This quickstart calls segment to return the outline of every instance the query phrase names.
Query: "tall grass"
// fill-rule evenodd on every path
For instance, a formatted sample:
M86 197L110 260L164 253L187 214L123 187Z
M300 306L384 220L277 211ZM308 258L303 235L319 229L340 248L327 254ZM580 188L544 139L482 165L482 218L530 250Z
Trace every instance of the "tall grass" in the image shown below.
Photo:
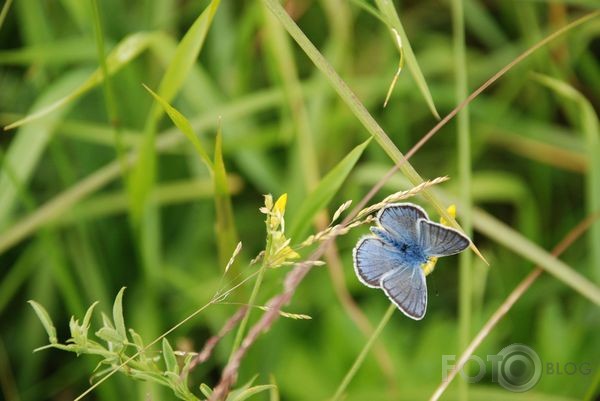
M486 375L480 383L452 382L441 399L591 399L598 392L597 363L600 358L599 222L592 223L587 240L576 240L559 260L548 251L579 221L598 211L598 63L593 50L599 21L597 12L561 32L560 28L597 8L592 1L482 3L470 0L448 2L339 1L187 2L90 2L5 2L0 13L0 121L6 130L0 138L0 384L5 400L72 399L86 390L98 359L50 350L31 352L47 342L43 327L25 301L33 299L46 308L64 342L70 316L82 317L87 307L98 299L98 310L108 311L120 287L129 287L123 300L124 324L137 330L147 345L191 314L195 316L167 335L168 343L144 351L160 358L162 370L177 371L170 349L199 352L207 340L221 331L241 304L252 303L241 327L225 332L206 362L196 365L190 377L190 390L198 397L208 397L206 385L214 387L234 350L244 346L244 337L269 310L256 309L281 292L291 267L272 269L249 263L266 245L262 194L288 194L285 231L302 261L314 248L296 248L310 234L325 229L338 205L352 199L355 204L379 184L371 202L434 177L449 175L451 180L414 198L437 219L451 202L458 205L457 221L491 266L472 254L441 260L429 280L428 316L418 323L387 311L387 298L359 284L353 273L351 250L366 228L355 228L337 239L326 255L327 267L313 267L284 309L288 316L309 315L312 320L279 319L247 349L234 387L257 399L325 399L332 394L350 400L426 399L441 382L442 355L460 354L536 263L546 272L522 294L473 351L484 359L512 343L528 343L544 360L561 365L593 363L594 374L543 375L539 384L524 394L509 393ZM87 396L108 401L117 397L167 399L173 395L157 387L114 374ZM438 116L448 116L471 92L500 70L498 78L438 131ZM394 31L398 33L406 63L385 110L382 105L399 62ZM223 271L239 239L244 245L227 274ZM380 180L395 164L400 169L385 183ZM213 294L233 288L225 303ZM410 151L427 132L437 134ZM98 314L89 324L96 329L104 323Z

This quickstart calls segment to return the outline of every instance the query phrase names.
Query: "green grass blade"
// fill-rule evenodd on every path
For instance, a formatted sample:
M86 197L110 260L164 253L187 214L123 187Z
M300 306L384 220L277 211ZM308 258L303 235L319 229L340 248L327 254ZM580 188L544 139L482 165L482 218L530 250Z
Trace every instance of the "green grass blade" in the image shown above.
M181 88L198 57L205 41L207 33L219 4L221 0L213 0L210 4L196 19L177 46L175 53L164 74L156 94L167 102L171 101ZM139 158L129 178L129 188L131 199L131 215L135 226L139 224L143 215L148 211L146 203L155 181L156 169L155 140L157 123L163 112L162 106L158 102L153 104L149 117L147 121Z
M226 266L238 242L238 238L229 189L227 183L227 176L222 153L222 138L221 127L218 128L215 144L214 163L214 180L216 219L216 230L218 250L219 266L223 268Z
M7 14L10 9L13 0L6 0L4 3L0 12L0 29L1 29L3 25Z
M123 340L127 340L127 333L125 324L124 320L122 300L125 289L125 287L122 287L115 298L113 305L113 320L115 328Z
M111 52L107 58L106 63L109 75L113 74L129 63L150 46L156 39L156 34L149 32L139 32L131 35L122 40ZM83 83L78 87L65 96L37 111L4 127L5 130L13 129L36 120L73 102L86 93L98 85L102 83L104 75L100 67Z
M371 138L354 148L351 152L326 174L313 191L308 196L301 206L299 210L295 215L290 226L289 237L293 241L297 242L302 240L317 213L324 208L325 208L339 189L371 140Z
M594 213L600 212L600 129L598 121L598 117L591 102L571 86L564 82L542 74L534 74L534 78L540 83L562 96L575 102L579 110L577 122L585 140L588 164L586 178L586 212L590 215ZM596 283L600 284L600 239L600 222L596 222L590 227L589 240L589 248L592 271Z
M264 5L264 21L266 29L266 37L271 55L277 68L277 72L281 79L286 97L287 105L293 121L295 134L298 142L297 151L301 165L300 169L306 193L315 187L319 179L318 162L315 152L315 145L300 81L289 37L271 12Z
M167 338L163 338L162 343L162 348L163 358L165 362L166 368L167 371L175 374L179 373L178 363L174 352Z
M68 212L75 204L108 184L117 178L121 172L118 162L112 162L98 169L71 187L63 191L17 222L0 234L0 255L8 249L34 233L39 227L44 226ZM213 115L219 115L233 119L246 117L254 113L268 109L281 102L283 97L281 91L267 91L259 94L254 94L237 101L226 107L210 111L191 121L193 128L197 130L215 128L217 122ZM156 144L157 151L165 151L171 149L180 144L182 139L180 133L175 130L160 136ZM138 156L138 152L132 151L126 157L126 167L130 167ZM12 183L11 179L7 176L7 182ZM0 200L3 193L0 191ZM0 209L1 213L5 209Z
M325 76L341 98L388 155L400 168L403 173L413 185L419 185L423 180L381 127L374 119L354 93L290 17L278 1L274 0L263 0L265 3L300 46L306 54L321 71ZM461 230L460 226L448 212L431 190L427 189L422 191L422 195L451 226ZM471 249L481 256L477 248L471 243Z
M188 119L184 116L176 109L160 96L144 85L144 87L158 102L178 129L187 137L194 147L197 153L208 168L211 173L213 172L213 164L199 138L194 131Z
M110 74L109 74L107 61L105 55L105 51L104 36L101 18L97 0L91 0L92 16L93 14L97 50L103 79L102 80L104 95L104 101L110 123L114 131L114 143L115 151L124 171L125 169L123 155L122 134L120 124L121 119L115 93Z
M396 30L402 39L402 45L406 64L433 115L439 120L440 118L439 114L436 108L429 88L415 56L405 31L392 1L390 0L376 0L376 4L385 20L389 28L392 28ZM392 31L392 38L395 42L395 38Z
M93 220L107 217L118 214L127 212L128 204L127 194L121 191L99 195L81 203L60 218L51 222L52 226L67 226L83 220ZM201 199L214 199L214 187L213 180L207 178L203 179L195 178L190 180L170 181L156 186L152 193L153 201L160 206L173 205L191 202L195 202ZM228 175L228 187L231 194L239 193L242 186L242 182L238 176Z
M64 109L59 113L55 113L37 121L33 124L23 128L18 131L3 159L3 163L7 163L9 170L5 168L0 169L0 230L8 224L18 196L18 189L14 184L15 180L23 186L27 185L41 158L49 142L57 124L69 109ZM32 110L44 109L48 104L52 104L57 98L63 97L65 93L70 93L85 76L85 71L76 71L71 73L49 86L45 90L33 105ZM10 170L15 173L13 178L9 176Z
M28 300L29 304L31 305L42 324L48 335L49 341L51 344L55 344L58 342L56 329L48 313L44 307L40 304L32 300Z
M167 102L170 102L179 91L200 53L203 46L214 16L220 3L220 0L212 0L210 4L193 23L176 48L175 54L166 71L162 79L157 93ZM158 105L153 110L151 115L154 119L159 117L162 109Z
M91 63L97 61L97 53L94 49L94 42L88 38L66 38L64 39L58 39L50 43L42 45L33 45L19 48L0 51L0 65L20 65L29 66L37 61L41 60L48 65L61 65L66 63L70 63L74 64L83 62L87 62Z
M546 271L590 300L595 304L600 306L600 288L576 271L531 241L515 230L483 211L476 208L473 211L473 224L476 229L492 239L525 258L537 264Z
M466 234L472 238L472 229L471 216L472 212L471 185L471 148L469 106L466 106L457 116L458 151L457 158L458 163L459 193L462 207L460 211L461 221ZM463 0L452 0L451 4L453 33L455 92L457 105L464 101L468 94L468 88L465 34ZM459 256L459 350L467 349L471 335L471 317L473 313L473 282L472 253L463 251ZM463 401L468 400L468 381L459 381L459 399Z

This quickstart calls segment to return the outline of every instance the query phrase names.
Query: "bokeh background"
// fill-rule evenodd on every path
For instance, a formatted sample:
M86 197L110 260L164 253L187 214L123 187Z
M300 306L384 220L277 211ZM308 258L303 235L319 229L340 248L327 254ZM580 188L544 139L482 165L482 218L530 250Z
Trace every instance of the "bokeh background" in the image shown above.
M288 194L286 222L293 222L317 182L370 134L261 1L221 1L199 54L169 102L189 119L211 158L219 128L236 237L244 246L232 271L223 278L232 243L221 249L216 196L211 175L188 140L163 113L154 114L153 98L141 84L158 91L166 70L175 63L177 45L209 1L25 1L6 2L0 32L0 122L4 127L60 99L66 99L53 111L0 135L0 383L4 400L71 400L87 388L99 358L53 350L31 353L49 340L27 300L33 299L46 307L64 342L72 314L80 319L90 304L109 314L117 291L125 285L124 308L126 322L148 342L209 301L219 288L229 288L259 268L248 264L266 245L262 194ZM548 253L576 224L600 207L600 150L597 112L600 99L600 19L598 15L542 47L503 76L471 103L460 124L454 118L409 160L423 178L452 177L438 188L446 203L459 202L457 221L476 227L472 238L491 266L473 255L444 258L428 278L429 301L427 317L417 323L396 312L346 392L348 400L426 400L442 380L442 354L458 354L532 267L535 245ZM444 117L468 94L527 49L571 21L598 8L596 1L386 1L296 0L284 2L286 10L354 92L401 152L407 152L437 121L433 109ZM286 312L308 314L312 320L280 319L260 338L243 361L239 385L258 375L254 384L276 383L282 400L314 400L330 398L389 305L383 293L361 286L352 269L352 247L367 230L363 225L338 238L323 267L314 268L300 286ZM543 374L539 383L527 393L511 393L493 382L491 372L467 390L459 377L441 399L532 400L598 400L600 380L600 315L598 307L576 287L545 273L494 328L475 353L484 359L513 343L524 343L536 350L544 364L592 364L589 374ZM394 164L375 140L371 142L309 231L315 233L343 201L358 202ZM168 337L176 349L199 350L237 309L238 305L213 305ZM597 300L600 282L599 224L580 238L560 257L569 268L589 281ZM88 399L174 399L173 393L118 374L99 387ZM397 12L419 66L425 86L418 86L413 65L405 64L386 109L382 105L401 57L388 24L393 17L386 4ZM234 340L232 333L219 344L211 360L194 370L190 389L200 397L199 384L216 385ZM103 86L98 47L107 53L129 39L123 61ZM289 267L267 270L257 301L261 305L280 291ZM402 173L396 173L372 201L411 186ZM469 203L511 230L500 239L487 221L478 221ZM254 281L250 280L231 294L227 302L247 302ZM131 168L126 158L134 149L145 149L149 159ZM440 216L424 198L415 198L436 219ZM101 326L99 312L92 318L92 332ZM264 312L253 309L250 324ZM266 392L254 399L270 399Z

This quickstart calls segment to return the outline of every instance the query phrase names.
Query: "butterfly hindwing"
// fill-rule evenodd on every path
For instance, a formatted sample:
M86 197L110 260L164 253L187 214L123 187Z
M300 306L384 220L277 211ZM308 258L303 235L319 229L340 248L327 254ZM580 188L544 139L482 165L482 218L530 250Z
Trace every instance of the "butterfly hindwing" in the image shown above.
M398 255L396 249L391 245L383 241L379 238L371 236L367 236L362 238L354 249L354 266L357 276L361 282L370 287L379 288L381 277L386 273L398 267Z
M470 244L470 240L461 233L456 230L428 220L421 219L418 223L419 231L419 243L424 252L427 256L444 256L453 255L461 252L467 248Z
M422 319L425 315L427 303L427 290L424 272L419 266L413 265L403 265L381 276L381 287L391 301L406 315L416 320Z
M413 243L418 241L418 230L417 223L419 219L428 219L426 212L421 208L415 205L407 203L399 203L387 206L380 211L377 216L378 221L382 228L386 230L391 235L396 238L397 242L404 243Z

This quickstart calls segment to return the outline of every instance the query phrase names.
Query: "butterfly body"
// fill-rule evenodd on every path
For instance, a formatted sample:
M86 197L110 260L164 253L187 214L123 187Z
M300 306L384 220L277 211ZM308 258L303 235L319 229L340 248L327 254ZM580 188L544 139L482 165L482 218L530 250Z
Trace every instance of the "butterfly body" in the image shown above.
M380 227L372 227L371 232L387 244L393 248L393 252L398 254L401 259L397 262L404 261L410 261L411 264L424 264L429 260L417 242L409 239L400 239L396 238Z
M406 315L417 320L422 319L426 312L427 296L424 267L429 265L432 258L459 253L469 246L470 240L460 232L429 220L425 211L418 206L408 203L386 205L377 215L377 226L371 228L372 235L361 238L354 249L354 266L357 276L362 283L369 287L382 289L391 301Z

